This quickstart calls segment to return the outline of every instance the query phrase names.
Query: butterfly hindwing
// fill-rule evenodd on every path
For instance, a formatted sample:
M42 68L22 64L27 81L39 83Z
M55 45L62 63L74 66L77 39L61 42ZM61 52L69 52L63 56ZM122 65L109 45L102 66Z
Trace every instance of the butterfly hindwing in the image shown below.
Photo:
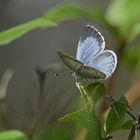
M106 77L106 75L102 72L98 70L91 67L86 66L82 66L78 71L78 74L82 76L81 77L85 78L96 79L105 79Z
M92 61L91 60L89 64L92 68L93 66L96 70L97 69L106 74L106 78L110 77L114 71L116 67L117 62L117 58L115 53L113 51L109 50L105 50L103 51L97 55L95 55L97 56L93 58Z

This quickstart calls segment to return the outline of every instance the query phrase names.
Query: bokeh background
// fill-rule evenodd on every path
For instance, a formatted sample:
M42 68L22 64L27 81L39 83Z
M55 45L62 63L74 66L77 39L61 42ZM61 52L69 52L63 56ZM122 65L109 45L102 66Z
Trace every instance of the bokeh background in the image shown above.
M29 132L30 127L34 113L35 109L35 104L37 96L39 89L38 77L36 71L37 68L42 68L48 66L49 68L45 78L44 94L43 115L43 124L48 125L52 124L58 125L57 118L67 113L73 111L78 105L80 95L78 89L76 88L74 79L66 68L64 67L56 53L57 49L58 50L66 52L71 55L75 56L78 41L82 30L85 25L89 24L95 26L103 35L105 39L106 43L106 48L114 50L117 44L115 39L107 29L102 25L96 22L88 20L82 19L76 19L63 22L56 27L44 29L38 29L31 32L18 39L7 45L0 47L0 76L2 76L7 69L11 69L13 72L13 76L10 82L7 90L5 102L6 102L6 111L5 115L6 120L2 120L2 125L1 130L4 130L6 128L19 129L25 132ZM91 7L97 7L106 10L110 2L109 0L104 1L104 0L46 0L0 0L0 31L4 30L32 19L39 17L52 8L63 3L76 3L84 6ZM130 79L131 75L130 71L124 67L122 67L118 76L117 89L116 93L113 97L118 97L125 92L131 83ZM134 114L136 115L139 110L138 104L133 107ZM58 76L55 76L56 73L62 73ZM60 68L54 66L58 64ZM118 135L116 133L116 140Z

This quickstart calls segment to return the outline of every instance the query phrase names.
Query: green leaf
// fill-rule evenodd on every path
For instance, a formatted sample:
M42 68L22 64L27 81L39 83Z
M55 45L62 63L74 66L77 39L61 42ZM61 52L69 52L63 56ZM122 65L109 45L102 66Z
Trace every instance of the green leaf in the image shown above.
M26 135L21 132L22 131L16 130L8 130L10 131L5 131L0 133L0 140L27 140L27 136L24 136Z
M58 24L58 23L68 20L83 18L89 19L92 20L96 20L100 22L105 22L104 16L103 12L99 9L95 8L90 9L89 7L87 10L87 8L79 6L80 5L72 5L65 4L58 6L54 8L45 14L44 13L44 17L48 20L52 21Z
M122 126L124 122L125 112L126 114L128 104L126 98L123 96L121 96L119 100L114 103L114 109L112 106L111 110L110 110L106 120L106 134L110 134L115 131L119 129L121 129Z
M4 31L0 32L0 45L5 45L21 37L25 34L35 29L41 28L52 27L56 26L58 24L67 20L83 18L99 21L101 23L105 23L105 19L104 18L103 13L101 10L93 8L92 9L82 8L80 6L68 5L61 5L59 6L54 8L49 11L41 17L24 23L11 28Z
M62 117L58 120L63 121L64 121L73 123L78 124L82 126L87 127L89 122L88 113L86 109L81 109L79 110L68 114L63 117Z
M86 91L88 96L92 97L93 102L94 104L98 103L99 100L103 98L106 94L106 90L104 84L103 83L95 82L97 83L92 83L88 85L85 89L85 91Z
M60 119L58 120L63 121L74 123L86 128L87 128L88 132L87 137L87 139L97 140L101 140L101 132L100 123L96 115L94 110L91 111L93 112L89 112L85 109L81 109L77 111L66 115L65 116L60 118Z
M87 110L89 111L93 110L93 109L100 99L102 99L106 94L106 90L104 84L98 82L94 83L92 83L88 85L86 84L87 85L82 84L84 83L76 82L76 84L79 90L80 90L81 96L83 99L84 99Z
M99 120L97 116L96 115L95 110L93 110L89 115L89 120L90 120L88 128L88 132L86 138L86 140L102 140L101 132L101 128Z
M28 22L22 24L6 30L7 31L4 31L0 32L0 45L5 45L11 42L11 41L15 41L14 40L19 38L30 31L33 31L31 30L43 27L52 27L57 25L52 22L43 18L37 18L39 19L32 20Z
M140 21L140 11L139 9L140 5L140 1L138 0L113 0L109 7L108 8L107 12L106 13L106 17L109 22L114 26L120 27L119 28L121 32L121 33L125 33L125 35L128 35L128 32L127 32L133 25Z
M132 120L129 120L125 121L126 122L122 125L122 129L131 129L134 124L133 125L134 121Z

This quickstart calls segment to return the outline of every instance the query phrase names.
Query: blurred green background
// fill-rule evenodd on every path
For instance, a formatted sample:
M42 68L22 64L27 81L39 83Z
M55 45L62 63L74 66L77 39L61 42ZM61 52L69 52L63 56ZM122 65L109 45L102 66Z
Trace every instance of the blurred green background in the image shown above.
M140 4L139 0L132 1L130 0L120 0L116 1L104 0L47 0L49 1L43 0L0 0L0 30L1 32L15 26L40 17L44 14L43 18L50 19L50 25L55 26L52 24L59 24L55 27L47 28L47 25L40 25L41 28L31 25L33 29L37 29L30 32L16 40L12 41L13 35L9 36L10 39L5 43L5 36L0 32L0 43L2 46L0 48L0 62L1 66L0 71L1 78L3 74L7 69L12 69L14 74L7 89L6 97L4 99L4 103L5 109L1 111L1 130L10 129L18 129L30 135L32 123L36 109L36 101L40 90L38 78L36 71L37 67L42 69L47 68L47 71L45 77L43 92L43 96L44 102L42 106L42 114L34 134L34 139L63 140L70 140L75 139L79 131L79 127L70 124L58 122L56 119L76 109L80 103L79 99L80 95L75 85L74 79L68 71L63 65L59 64L60 60L55 51L60 50L66 52L71 55L75 56L78 41L82 30L85 25L89 24L96 27L104 36L106 43L106 49L110 49L116 52L121 41L125 41L125 47L122 59L123 62L117 76L116 88L114 97L118 97L126 91L132 82L132 77L139 74L140 57L139 40L138 35L140 31L140 12L139 10ZM56 7L65 3L72 4L78 8L68 8L62 10L62 13L56 12L48 14L48 12ZM137 103L133 109L135 116L139 110L139 104ZM124 131L121 138L128 136L128 131ZM117 132L114 139L118 139L119 135ZM53 75L60 72L61 73L58 77ZM82 6L82 10L77 9ZM22 31L25 31L24 27Z

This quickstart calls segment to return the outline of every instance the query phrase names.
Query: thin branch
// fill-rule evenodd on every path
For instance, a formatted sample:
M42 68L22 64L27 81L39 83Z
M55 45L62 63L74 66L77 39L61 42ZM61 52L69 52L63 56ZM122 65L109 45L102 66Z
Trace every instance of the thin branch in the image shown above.
M31 140L33 139L33 136L37 126L38 122L40 119L42 114L44 101L42 100L44 100L43 89L44 82L45 78L45 73L46 75L45 71L41 71L40 69L37 69L36 72L38 76L39 82L39 91L37 95L36 105L35 112L33 116L33 119L31 125L29 137L30 139Z
M135 125L132 126L134 127L132 127L127 140L133 140L133 139L135 135Z
M49 71L54 70L60 71L58 70L62 69L62 65L59 63L52 63L50 64L49 64L44 67L36 69L36 72L38 77L39 83L39 91L37 95L35 106L35 111L33 117L32 124L31 122L30 132L28 136L29 136L30 140L33 140L33 136L35 132L43 114L42 115L43 111L44 101L44 96L43 92L44 86L45 78Z

